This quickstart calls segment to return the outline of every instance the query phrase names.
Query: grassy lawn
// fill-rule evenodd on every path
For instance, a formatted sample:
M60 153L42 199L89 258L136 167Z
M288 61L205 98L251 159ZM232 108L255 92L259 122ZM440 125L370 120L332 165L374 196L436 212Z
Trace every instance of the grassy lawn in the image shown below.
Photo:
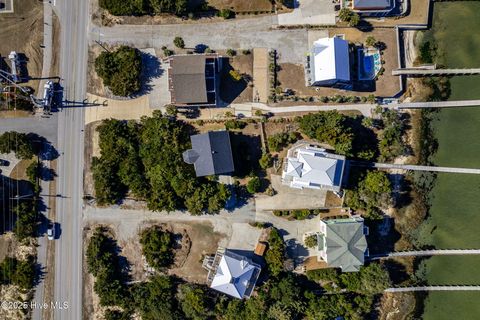
M470 320L478 319L477 317L480 312L480 308L478 306L478 302L480 299L480 292L471 293L467 292L432 292L427 299L424 314L422 320L448 320L455 319Z

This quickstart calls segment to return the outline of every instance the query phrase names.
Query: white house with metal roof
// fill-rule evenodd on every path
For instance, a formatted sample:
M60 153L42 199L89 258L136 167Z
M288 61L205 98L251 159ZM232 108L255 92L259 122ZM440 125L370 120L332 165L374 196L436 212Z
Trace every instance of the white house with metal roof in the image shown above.
M284 164L284 168L282 174L282 183L294 188L298 188L325 189L340 192L346 160L344 156L329 153L324 149L309 145L290 149Z
M227 249L219 248L213 260L205 259L203 265L209 272L207 279L207 284L213 289L238 299L249 298L253 291L261 270L260 266L254 263L248 258Z
M318 259L326 262L329 267L337 268L341 268L343 272L354 272L359 271L360 267L364 265L365 257L368 256L368 248L365 235L368 235L368 228L364 226L364 220L359 216L353 216L353 217L345 219L320 220L320 231L318 234L318 250L319 252Z
M321 38L314 42L310 53L309 64L310 84L314 86L350 86L351 81L350 70L350 58L348 41L337 37L331 38Z

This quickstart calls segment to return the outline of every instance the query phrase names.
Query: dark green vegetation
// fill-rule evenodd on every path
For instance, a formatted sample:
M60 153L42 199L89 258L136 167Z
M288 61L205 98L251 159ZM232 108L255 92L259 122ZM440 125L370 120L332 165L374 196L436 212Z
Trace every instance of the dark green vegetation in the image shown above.
M129 96L139 91L141 86L140 79L142 64L140 53L138 49L126 46L122 46L112 52L104 51L95 59L95 69L98 75L102 79L105 86L109 87L113 94L119 96ZM122 4L126 2L122 0Z
M356 175L352 175L350 184L346 191L345 204L353 209L363 211L366 217L375 219L377 218L381 218L381 213L380 208L386 208L393 205L392 190L392 186L386 173L382 171L368 171L365 173L361 172Z
M124 278L122 278L122 269L118 255L118 249L116 243L107 233L105 229L101 228L97 228L91 238L86 253L88 271L95 277L94 291L98 294L100 301L100 305L105 306L117 305L124 307L128 307L128 301L125 299L128 295L128 289L124 282Z
M154 226L149 228L142 231L140 235L140 242L142 245L142 253L145 257L148 264L152 267L158 270L162 268L167 267L173 262L173 254L172 250L173 240L172 235L169 231L163 230L159 226Z
M284 264L286 252L285 244L282 237L279 232L276 228L272 228L268 238L268 249L265 256L265 259L267 263L269 273L273 276L278 276L284 269Z
M317 215L323 210L321 209L296 209L292 210L274 210L273 213L275 216L279 216L288 218L292 218L298 220L303 220L307 218L312 216Z
M191 214L200 214L204 212L215 213L222 209L230 194L226 186L211 179L195 177L194 167L183 162L182 152L190 148L190 134L194 133L193 128L183 122L167 117L163 117L160 112L155 112L152 118L143 117L140 122L129 121L107 120L99 126L101 157L93 159L92 167L95 186L96 199L100 205L113 204L122 200L129 191L135 198L147 200L149 210L160 211L164 210L170 211L187 209Z
M247 191L252 194L254 194L259 191L259 190L261 186L261 181L259 177L252 177L248 182L246 186Z
M273 165L273 159L270 153L263 153L259 161L259 164L261 168L265 170Z
M360 16L355 12L347 8L342 8L339 12L339 17L341 21L346 22L347 22L349 26L353 27L357 26L360 22Z
M135 312L144 319L151 320L163 319L170 320L190 319L195 320L207 319L226 320L254 320L273 319L277 320L323 319L328 320L340 314L349 319L367 319L380 292L391 284L387 273L379 264L371 264L357 273L343 274L333 269L308 272L308 278L282 272L283 264L284 244L277 230L273 229L270 235L268 252L276 251L274 259L268 258L268 264L276 264L279 270L269 268L270 276L266 281L257 284L256 293L246 300L232 299L202 285L190 284L173 277L162 275L151 276L148 281L127 285L124 270L119 267L118 248L106 230L99 228L94 232L87 249L87 264L90 272L96 277L94 289L100 296L100 303L105 306L117 308L107 309L106 319L115 319L130 320ZM337 293L333 287L333 283L346 292ZM104 272L111 283L103 283ZM104 270L109 264L113 271ZM101 284L109 287L102 289ZM110 295L105 297L108 290Z
M18 240L22 241L30 237L34 237L38 223L38 214L37 209L38 195L40 191L39 180L41 166L38 161L33 161L26 171L29 181L11 181L12 185L16 183L17 187L20 183L24 184L27 190L22 190L27 194L31 192L31 196L19 198L17 201L8 201L3 198L3 207L5 211L15 216L13 230ZM0 153L5 153L14 152L19 159L27 160L32 159L39 150L30 136L26 134L11 131L0 135ZM6 219L7 214L5 214L3 225L7 224ZM7 194L12 198L15 194ZM15 191L19 192L20 188Z
M389 109L381 110L381 126L382 130L379 135L379 153L380 151L379 161L393 161L397 157L404 154L406 149L406 146L403 140L403 137L405 129L405 125L401 115L397 111Z
M478 226L480 222L478 189L480 185L480 178L476 175L438 174L433 189L430 190L428 219L419 230L417 246L433 246L439 248L478 248L480 241ZM480 3L472 1L458 2L435 2L432 30L426 33L423 40L436 44L438 54L434 58L434 63L452 68L474 68L479 66L480 44L479 34L469 30L480 30ZM428 158L434 165L476 168L480 168L480 142L478 138L480 134L480 108L456 108L429 114L429 122L434 138L438 144L438 149L428 150L428 143L422 151L432 155ZM463 256L465 257L433 257L423 261L417 273L420 279L431 285L442 284L480 284L480 279L477 271L480 265L480 258ZM476 302L480 297L478 292L430 292L425 301L424 314L419 316L426 320L449 319L475 319L480 312L480 305ZM479 99L480 76L458 76L450 78L451 100Z
M38 224L37 210L35 206L37 199L37 194L31 199L23 199L17 202L14 206L12 211L16 215L16 219L13 231L16 236L18 240L22 241L30 237L34 237L35 235Z
M153 14L170 13L179 15L185 13L187 8L188 0L99 0L99 6L104 9L108 10L111 14L119 16L124 15L131 15L136 16L140 15Z
M305 241L305 245L309 248L313 248L317 247L318 243L318 239L316 235L311 235L307 237L306 236L304 243Z
M34 284L35 276L35 262L33 256L29 256L26 260L18 260L15 258L10 257L6 257L0 264L0 285L7 285L11 284L19 286L20 288L28 290L33 288Z
M269 150L271 151L278 152L288 145L294 143L300 138L298 133L296 132L289 132L291 133L281 132L283 133L279 133L269 136L267 140Z
M334 148L336 153L361 159L370 160L374 158L378 152L377 149L377 139L373 131L362 124L361 117L352 117L341 114L335 111L324 112L306 115L302 117L298 117L297 120L299 122L301 131L309 137L330 145Z
M31 159L35 154L35 150L34 146L32 142L29 138L27 134L10 131L0 135L0 153L6 153L15 152L15 156L20 159Z

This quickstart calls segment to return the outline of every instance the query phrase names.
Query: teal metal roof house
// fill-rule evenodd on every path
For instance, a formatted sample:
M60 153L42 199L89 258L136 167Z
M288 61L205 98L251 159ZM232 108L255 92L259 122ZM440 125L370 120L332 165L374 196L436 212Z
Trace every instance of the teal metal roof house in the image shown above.
M354 217L344 219L320 220L320 232L318 235L318 242L319 258L327 263L329 267L336 268L341 268L343 272L354 272L359 271L360 267L364 265L365 257L368 256L368 248L365 235L368 235L368 228L364 226L364 220L359 216L353 216Z

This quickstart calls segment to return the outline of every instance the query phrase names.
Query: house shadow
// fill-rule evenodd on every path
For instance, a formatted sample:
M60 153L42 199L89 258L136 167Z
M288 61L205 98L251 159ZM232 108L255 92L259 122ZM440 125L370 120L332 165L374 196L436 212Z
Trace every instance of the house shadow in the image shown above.
M231 66L228 58L222 58L222 64L223 68L220 72L220 90L219 94L222 101L227 104L231 104L247 87L248 83L247 81L242 74L238 80L230 73L235 71L233 67Z
M254 172L258 170L259 166L258 160L262 156L261 140L260 136L248 135L244 135L240 133L234 132L230 132L230 137L232 149L235 171L234 175L239 178L243 178Z
M379 219L375 220L367 219L365 220L365 224L369 229L369 234L367 237L367 241L370 255L381 255L395 251L395 244L400 240L401 236L399 232L395 228L395 219L390 217L385 216L383 219Z
M141 81L142 85L140 91L133 95L136 96L140 96L152 92L154 86L152 82L155 79L160 78L164 74L165 70L163 69L159 58L147 52L140 52L142 62Z

